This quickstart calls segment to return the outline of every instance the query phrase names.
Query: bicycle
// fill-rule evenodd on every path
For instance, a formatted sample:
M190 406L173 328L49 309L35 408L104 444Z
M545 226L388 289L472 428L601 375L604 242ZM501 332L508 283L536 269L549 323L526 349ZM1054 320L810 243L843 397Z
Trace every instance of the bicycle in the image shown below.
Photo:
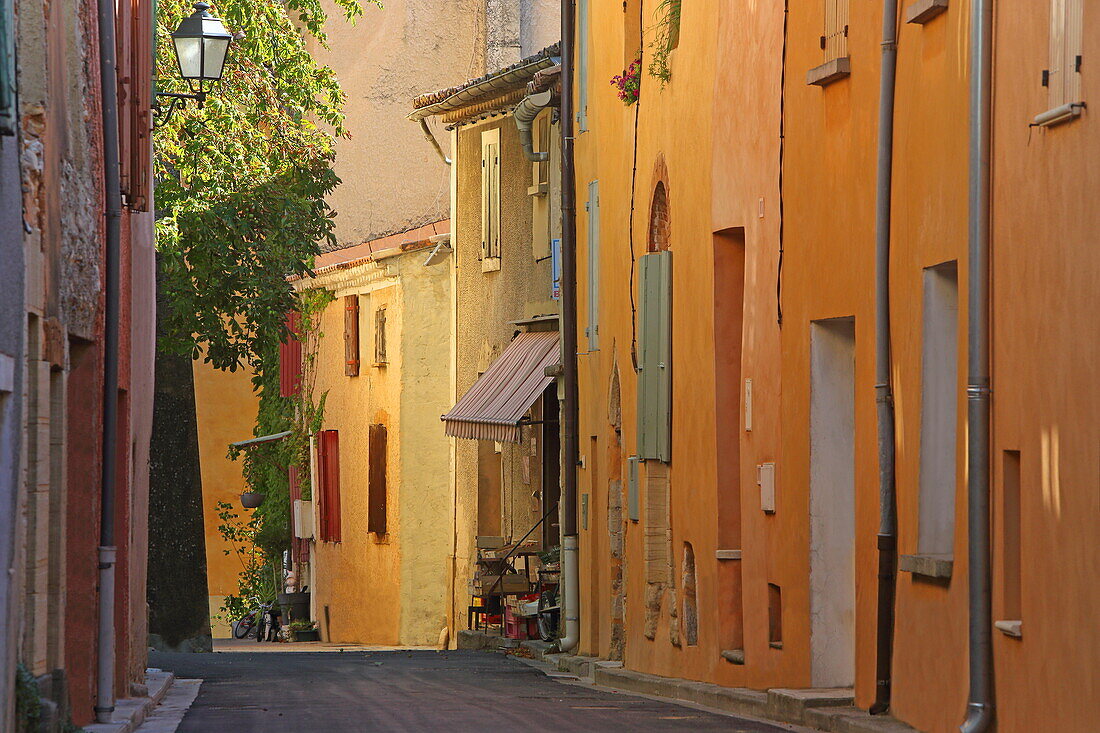
M275 600L263 603L258 597L254 597L249 600L256 606L255 610L249 612L239 619L233 622L232 627L233 636L237 639L254 638L258 641L264 641L264 632L271 628L275 621L271 612L275 605Z

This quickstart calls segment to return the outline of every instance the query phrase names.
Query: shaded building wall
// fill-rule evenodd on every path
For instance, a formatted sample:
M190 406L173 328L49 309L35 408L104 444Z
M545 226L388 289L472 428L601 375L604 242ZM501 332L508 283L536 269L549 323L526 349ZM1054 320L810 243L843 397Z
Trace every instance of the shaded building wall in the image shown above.
M341 12L330 2L325 4L331 18L327 26L328 50L310 40L310 51L318 62L333 68L347 96L345 125L351 137L337 141L335 170L342 183L327 200L338 213L335 226L340 247L345 247L447 218L449 174L417 124L408 123L409 99L420 90L447 87L484 73L484 0L460 0L442 3L431 0L392 0L380 8L371 3L363 3L364 14L354 25L343 22ZM436 128L436 133L445 146L443 128Z
M18 18L19 141L25 276L23 317L26 375L21 396L24 412L23 485L17 511L15 566L20 598L12 614L19 636L17 657L37 676L47 718L90 722L95 691L97 557L100 492L104 241L103 222L102 141L95 2L75 1L53 5L20 3ZM116 696L129 696L132 683L143 683L145 663L144 595L146 470L144 462L151 411L152 217L142 209L151 202L147 187L130 190L121 232L120 391L116 617ZM140 3L119 12L120 49L151 39L149 7ZM141 72L140 60L131 69L120 69L120 97L132 105L121 110L123 117L149 111L149 93L127 87ZM128 161L136 149L148 149L148 129L140 126L120 136L121 157ZM147 60L140 49L133 58Z
M18 139L13 136L0 136L0 260L6 264L0 270L0 395L0 567L13 567L17 523L16 510L20 482L21 424L21 399L24 361L23 296L24 289L23 234L20 200L20 174L17 151ZM12 720L16 641L14 635L17 624L6 623L0 640L0 727L11 728ZM0 575L0 608L8 620L15 617L18 599L11 576L6 573Z
M510 114L459 126L452 132L456 205L452 218L453 261L455 284L455 389L452 404L460 398L523 328L510 322L541 315L557 315L559 306L551 297L551 261L532 247L532 203L527 191L532 182L532 167L520 148L518 131ZM541 518L541 475L532 467L524 481L523 454L531 450L536 431L525 427L522 444L500 443L499 464L494 456L497 446L488 441L454 439L455 523L454 617L457 629L464 626L470 598L467 586L476 562L475 536L491 535L517 541ZM498 271L482 271L481 251L482 132L499 129L501 253ZM488 485L499 479L499 507L487 507L482 518L500 519L479 528L479 472L494 474L481 479Z

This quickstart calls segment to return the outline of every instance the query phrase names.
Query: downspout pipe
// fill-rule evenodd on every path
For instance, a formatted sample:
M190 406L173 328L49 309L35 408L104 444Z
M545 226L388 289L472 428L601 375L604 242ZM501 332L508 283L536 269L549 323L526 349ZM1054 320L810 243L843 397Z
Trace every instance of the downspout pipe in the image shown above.
M446 165L450 166L452 163L451 159L444 153L441 146L428 125L427 119L423 117L419 119L419 124L426 139L430 142L437 154Z
M992 627L990 565L990 430L991 386L989 342L990 159L991 155L992 68L993 16L992 0L971 0L970 42L968 244L968 349L967 422L969 651L969 693L966 719L960 729L964 733L979 733L990 730L994 716L992 676Z
M552 99L552 93L549 89L539 93L529 95L523 98L513 111L513 116L519 135L522 149L527 159L533 162L546 162L549 158L549 152L537 152L533 151L532 124L539 113L549 105Z
M103 131L104 196L106 209L103 410L100 541L98 550L99 590L96 701L94 709L97 723L110 723L114 709L115 629L115 523L116 501L120 298L120 226L122 210L120 167L115 25L115 4L113 0L98 0L98 11L102 125Z
M897 553L896 548L897 521L895 463L895 415L891 380L890 272L893 141L897 54L897 0L885 0L883 8L877 162L875 280L876 321L875 328L877 428L879 473L880 519L877 538L878 560L878 598L876 644L876 697L869 711L872 715L886 713L890 704L892 673L892 649L895 609Z
M564 400L562 419L563 433L563 483L561 497L561 524L563 541L564 605L565 636L558 641L557 650L564 652L576 647L580 639L578 538L577 521L577 467L579 459L578 412L576 253L576 198L574 156L574 48L575 0L562 0L561 15L562 28L561 117L561 186L562 242L561 246L562 322L561 327L563 350Z

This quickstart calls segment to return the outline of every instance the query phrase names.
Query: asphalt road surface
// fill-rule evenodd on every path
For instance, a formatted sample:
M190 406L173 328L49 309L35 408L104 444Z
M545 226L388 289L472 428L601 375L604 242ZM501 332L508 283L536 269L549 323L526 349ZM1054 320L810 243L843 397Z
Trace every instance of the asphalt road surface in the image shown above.
M778 733L792 728L737 718L635 696L564 683L519 660L498 653L465 651L351 651L342 653L263 653L150 654L150 665L174 672L179 679L204 679L195 702L185 715L176 733L363 733L371 731L476 731L514 733L545 731L721 731L729 733Z

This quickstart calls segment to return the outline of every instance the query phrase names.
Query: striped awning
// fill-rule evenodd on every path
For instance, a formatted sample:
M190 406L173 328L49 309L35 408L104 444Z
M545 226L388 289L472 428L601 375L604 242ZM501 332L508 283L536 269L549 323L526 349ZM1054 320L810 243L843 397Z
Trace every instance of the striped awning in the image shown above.
M520 443L519 422L554 378L546 375L546 369L560 361L559 340L557 332L537 332L519 334L503 352L475 382L451 410L442 417L447 435L454 437Z

